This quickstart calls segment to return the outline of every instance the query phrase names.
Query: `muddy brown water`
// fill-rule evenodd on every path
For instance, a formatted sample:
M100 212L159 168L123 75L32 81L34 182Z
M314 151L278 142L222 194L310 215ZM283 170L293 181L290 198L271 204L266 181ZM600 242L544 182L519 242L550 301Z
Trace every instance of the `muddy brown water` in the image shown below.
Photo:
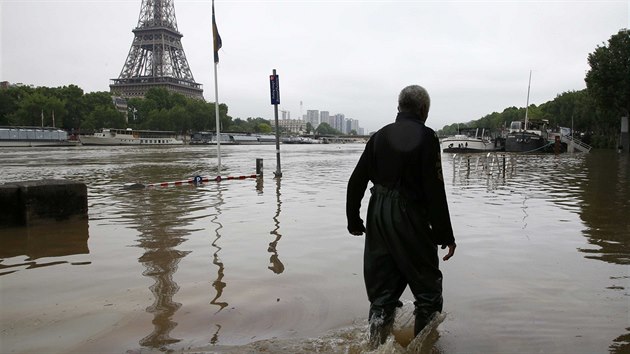
M130 183L153 183L216 175L216 150L212 147L97 147L0 149L0 183L43 178L68 178L88 185L89 220L28 228L0 230L0 351L4 353L80 353L85 352L138 353L159 351L238 353L266 352L283 353L309 352L366 353L367 302L362 277L362 238L348 235L345 228L345 186L364 145L282 145L282 179L274 179L275 146L222 146L223 176L254 174L256 158L264 158L265 178L127 191L121 187ZM630 351L630 159L611 151L592 151L589 155L508 155L506 174L483 168L484 163L443 154L444 174L458 248L454 258L441 264L444 275L445 319L424 340L422 352L445 353L626 353ZM412 298L406 291L396 325L396 335L378 353L411 353Z

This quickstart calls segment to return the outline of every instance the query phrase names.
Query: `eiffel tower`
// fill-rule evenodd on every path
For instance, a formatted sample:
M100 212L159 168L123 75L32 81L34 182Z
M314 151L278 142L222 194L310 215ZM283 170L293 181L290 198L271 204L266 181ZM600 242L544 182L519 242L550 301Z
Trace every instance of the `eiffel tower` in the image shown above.
M178 31L175 14L173 0L143 0L137 27L132 31L135 36L123 68L118 78L111 80L110 91L113 95L125 98L142 98L150 88L159 87L193 98L203 99L203 92L202 85L195 82L187 61L181 42L182 34Z

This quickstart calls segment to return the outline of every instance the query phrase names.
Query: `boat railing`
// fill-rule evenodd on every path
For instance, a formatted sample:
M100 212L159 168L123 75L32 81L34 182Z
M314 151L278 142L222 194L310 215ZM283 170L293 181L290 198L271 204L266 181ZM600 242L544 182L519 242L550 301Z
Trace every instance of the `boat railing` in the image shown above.
M472 173L480 173L489 176L500 176L505 177L514 173L516 166L516 155L503 153L491 152L485 154L473 153L475 154L454 154L452 158L453 160L453 171L454 175L464 173L469 176Z
M591 146L587 144L576 138L574 138L568 135L563 135L562 134L561 139L562 142L567 144L567 146L568 150L572 146L581 152L589 152L592 148Z

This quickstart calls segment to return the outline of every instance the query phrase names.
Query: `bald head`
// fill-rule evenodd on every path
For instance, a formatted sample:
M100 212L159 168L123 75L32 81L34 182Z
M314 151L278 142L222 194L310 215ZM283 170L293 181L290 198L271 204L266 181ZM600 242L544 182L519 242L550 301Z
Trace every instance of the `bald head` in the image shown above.
M398 102L398 108L399 112L403 112L412 113L416 115L419 115L422 121L426 121L430 106L430 98L428 92L422 87L418 85L411 85L406 87L400 92Z

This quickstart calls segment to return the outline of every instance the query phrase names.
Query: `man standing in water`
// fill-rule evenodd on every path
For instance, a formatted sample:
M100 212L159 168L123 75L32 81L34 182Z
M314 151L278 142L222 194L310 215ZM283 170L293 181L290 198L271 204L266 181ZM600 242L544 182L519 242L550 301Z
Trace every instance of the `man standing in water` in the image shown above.
M435 314L442 311L442 274L439 268L437 246L448 247L448 253L443 257L444 262L453 256L456 248L446 197L441 167L439 140L433 130L425 126L430 106L430 97L422 86L413 85L402 89L398 101L398 113L395 122L382 128L370 138L348 182L346 208L348 230L351 234L359 236L366 232L364 255L364 278L370 305L369 315L370 343L375 346L384 343L392 329L397 308L402 305L399 299L408 284L414 296L415 314L414 336L418 334L428 323ZM367 230L360 216L360 206L369 180L373 183L367 214Z

